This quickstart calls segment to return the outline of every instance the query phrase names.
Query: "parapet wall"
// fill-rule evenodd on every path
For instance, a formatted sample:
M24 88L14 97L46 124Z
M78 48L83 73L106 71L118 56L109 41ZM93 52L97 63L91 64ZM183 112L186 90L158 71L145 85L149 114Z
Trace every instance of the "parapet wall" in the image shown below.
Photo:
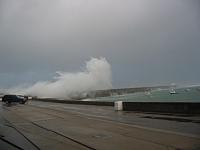
M167 113L173 113L190 114L200 114L200 103L194 103L176 102L123 102L123 110L126 111L132 111L149 112Z
M124 102L122 103L123 107L123 111L129 111L146 112L165 113L187 114L200 114L200 103L194 103L176 102ZM71 100L65 100L47 99L32 99L36 101L51 102L57 103L74 104L87 105L106 106L114 106L114 102L96 101L89 101Z
M114 106L114 102L110 102L96 101L87 101L73 100L60 100L54 99L47 98L43 99L32 99L35 101L51 102L55 103L59 103L72 104L89 105L93 105L102 106Z

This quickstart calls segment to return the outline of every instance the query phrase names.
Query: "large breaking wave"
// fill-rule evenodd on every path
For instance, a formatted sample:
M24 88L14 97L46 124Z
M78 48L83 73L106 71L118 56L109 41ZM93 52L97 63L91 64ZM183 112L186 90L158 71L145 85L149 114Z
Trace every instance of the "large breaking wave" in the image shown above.
M68 98L77 94L77 93L81 93L89 91L105 89L112 88L112 82L111 67L110 65L105 58L91 58L91 60L87 61L85 65L84 70L76 73L64 72L56 72L57 74L53 79L55 80L51 81L40 81L32 85L25 88L19 87L12 88L7 91L10 93L12 93L29 95L41 97L65 98Z

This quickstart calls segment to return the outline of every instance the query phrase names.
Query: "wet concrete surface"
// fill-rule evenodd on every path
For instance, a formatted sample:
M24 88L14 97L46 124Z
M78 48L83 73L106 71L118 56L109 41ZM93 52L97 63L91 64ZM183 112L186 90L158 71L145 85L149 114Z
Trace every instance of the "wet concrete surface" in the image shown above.
M0 103L0 135L3 134L8 137L7 140L24 149L28 149L29 145L34 149L66 149L73 150L80 149L117 150L133 150L131 149L146 150L167 150L172 149L176 150L181 149L192 149L196 150L200 148L200 132L199 116L178 116L154 114L148 114L124 112L120 112L114 111L113 107L76 105L68 104L60 104L40 102L29 102L29 104L23 105L17 104L13 104L10 106ZM0 139L0 149L19 149ZM168 120L171 118L178 118L187 119L187 121L178 121L175 119ZM163 118L168 118L168 119L161 119ZM15 128L19 131L18 133Z
M44 102L33 101L28 104L32 105L56 110L60 110L78 114L83 115L89 117L94 117L99 119L103 119L118 122L137 126L150 128L154 129L158 129L171 132L176 132L181 134L185 134L193 136L199 136L200 138L200 115L187 115L179 114L181 115L169 114L164 114L166 115L156 113L152 114L153 113L130 112L120 111L114 111L114 107L104 106L97 106L85 105L67 104L63 104Z

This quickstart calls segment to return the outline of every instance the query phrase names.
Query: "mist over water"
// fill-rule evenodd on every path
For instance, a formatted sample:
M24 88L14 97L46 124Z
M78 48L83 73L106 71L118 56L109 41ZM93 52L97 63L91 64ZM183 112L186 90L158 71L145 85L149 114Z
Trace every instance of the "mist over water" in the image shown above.
M79 93L84 92L95 90L105 89L112 88L112 78L111 67L110 65L105 58L91 58L91 60L87 61L83 70L79 72L74 73L66 72L56 72L57 74L58 75L53 78L53 81L40 81L31 86L25 88L19 87L12 88L7 91L10 93L12 93L29 95L41 97L63 98L69 98Z

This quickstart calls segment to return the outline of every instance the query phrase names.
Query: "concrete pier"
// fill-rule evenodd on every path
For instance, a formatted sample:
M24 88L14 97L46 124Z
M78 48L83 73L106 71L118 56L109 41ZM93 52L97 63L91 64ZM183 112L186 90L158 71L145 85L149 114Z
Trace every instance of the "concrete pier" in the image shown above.
M200 118L195 116L191 119L198 122L197 123L189 122L182 122L147 118L146 116L154 116L156 115L151 115L136 113L130 113L116 112L109 106L102 106L63 104L37 102L31 102L27 105L13 104L9 106L1 103L0 110L0 124L1 122L0 130L1 136L6 140L23 149L28 149L32 147L31 149L65 149L76 150L80 149L105 150L163 150L192 150L190 149L196 150L200 148L199 123ZM0 149L5 148L18 149L1 140ZM160 125L157 128L156 125Z

